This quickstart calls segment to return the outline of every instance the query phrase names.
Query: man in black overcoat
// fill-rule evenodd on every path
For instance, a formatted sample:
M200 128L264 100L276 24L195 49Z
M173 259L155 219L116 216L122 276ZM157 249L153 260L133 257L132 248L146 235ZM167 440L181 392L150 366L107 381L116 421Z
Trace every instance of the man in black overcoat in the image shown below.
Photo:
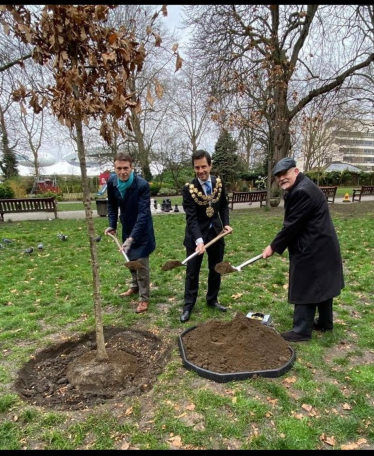
M275 252L282 254L288 247L289 255L289 278L288 301L294 305L293 324L292 330L281 334L285 340L294 342L310 340L313 329L324 331L333 330L333 298L339 295L344 287L343 267L338 238L332 220L325 195L309 178L299 171L293 158L286 157L279 161L273 169L273 174L279 186L285 191L284 198L284 205L285 209L283 226L274 239L263 251L263 258L268 258ZM318 319L314 320L316 309L318 309Z

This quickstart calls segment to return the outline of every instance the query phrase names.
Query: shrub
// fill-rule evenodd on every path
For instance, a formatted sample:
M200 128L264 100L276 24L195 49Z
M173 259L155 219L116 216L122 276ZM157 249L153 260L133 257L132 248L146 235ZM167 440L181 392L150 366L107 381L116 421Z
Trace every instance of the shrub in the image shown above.
M157 194L157 196L174 196L178 194L178 193L175 189L169 188L163 188L165 187L161 188Z
M15 198L15 193L13 189L6 183L2 184L0 184L0 198L5 199Z

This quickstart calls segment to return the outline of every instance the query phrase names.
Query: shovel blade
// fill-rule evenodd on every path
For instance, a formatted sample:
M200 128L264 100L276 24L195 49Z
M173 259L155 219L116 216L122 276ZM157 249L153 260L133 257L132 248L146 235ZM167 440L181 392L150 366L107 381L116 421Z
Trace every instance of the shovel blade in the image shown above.
M163 271L168 271L177 267L182 266L183 266L183 263L179 261L175 260L171 260L167 262L161 267L162 272Z

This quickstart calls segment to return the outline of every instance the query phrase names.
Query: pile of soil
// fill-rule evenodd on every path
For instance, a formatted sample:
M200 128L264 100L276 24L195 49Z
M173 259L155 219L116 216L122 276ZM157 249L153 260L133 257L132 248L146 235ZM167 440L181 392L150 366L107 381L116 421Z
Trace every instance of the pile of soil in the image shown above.
M263 324L261 320L249 318L240 312L230 321L209 320L205 323L185 333L182 338L186 358L191 363L210 372L221 373L249 372L275 370L284 366L291 359L291 352L287 343L273 328Z
M170 358L173 348L173 343L166 343L151 332L136 329L113 327L106 327L104 333L109 360L103 363L95 362L96 348L96 333L92 332L37 352L18 373L15 388L20 397L31 404L62 410L75 410L86 409L110 400L126 396L139 395L151 389ZM258 320L248 318L243 313L238 313L233 320L228 322L212 319L186 332L183 338L188 360L197 366L218 373L247 372L273 370L283 366L289 361L292 355L287 344L275 330Z

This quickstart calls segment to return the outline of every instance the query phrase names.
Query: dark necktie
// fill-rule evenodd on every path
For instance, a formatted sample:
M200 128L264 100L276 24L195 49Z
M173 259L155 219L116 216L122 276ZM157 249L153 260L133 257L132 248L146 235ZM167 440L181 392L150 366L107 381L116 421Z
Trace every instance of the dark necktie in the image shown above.
M211 194L211 183L208 181L207 181L204 183L206 187L206 194L209 195Z

